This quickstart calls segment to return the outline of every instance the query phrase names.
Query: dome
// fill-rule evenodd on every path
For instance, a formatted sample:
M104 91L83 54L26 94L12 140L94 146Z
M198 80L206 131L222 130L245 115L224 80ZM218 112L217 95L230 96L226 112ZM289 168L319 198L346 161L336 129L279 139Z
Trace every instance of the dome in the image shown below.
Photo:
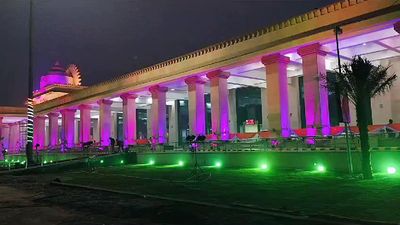
M69 81L70 77L66 74L65 69L61 66L59 62L57 61L51 68L47 74L42 76L40 82L40 88L43 88L47 86L57 84L61 85L65 85L69 84Z

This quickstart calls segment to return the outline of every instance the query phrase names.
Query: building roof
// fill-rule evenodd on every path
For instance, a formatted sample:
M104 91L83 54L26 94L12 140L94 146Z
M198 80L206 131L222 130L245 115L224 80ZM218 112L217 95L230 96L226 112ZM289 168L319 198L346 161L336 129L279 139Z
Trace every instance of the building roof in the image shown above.
M27 113L27 109L24 107L16 107L4 106L0 106L0 117L10 116L15 117L26 117Z

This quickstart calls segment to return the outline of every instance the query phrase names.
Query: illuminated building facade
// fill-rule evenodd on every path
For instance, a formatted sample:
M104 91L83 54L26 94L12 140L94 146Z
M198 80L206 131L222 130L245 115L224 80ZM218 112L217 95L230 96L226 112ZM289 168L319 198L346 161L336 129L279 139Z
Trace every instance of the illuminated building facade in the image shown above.
M110 144L110 137L123 140L126 146L150 142L158 144L180 144L187 135L206 135L209 140L228 140L243 133L265 133L259 136L272 135L285 137L296 136L332 136L344 131L339 120L337 98L319 83L321 75L330 74L338 67L334 29L338 25L344 30L339 39L341 61L348 64L355 55L366 57L375 65L391 65L389 72L400 75L400 2L393 0L345 0L304 14L240 37L222 42L152 66L88 87L81 86L76 67L64 69L58 63L42 78L39 91L35 92L35 142L42 148L55 147L61 144L71 148L83 142L95 140L99 145L106 146ZM394 122L393 129L400 129L400 80L397 80L389 92L371 100L371 123L385 126L391 118ZM355 108L351 105L351 126L356 125Z

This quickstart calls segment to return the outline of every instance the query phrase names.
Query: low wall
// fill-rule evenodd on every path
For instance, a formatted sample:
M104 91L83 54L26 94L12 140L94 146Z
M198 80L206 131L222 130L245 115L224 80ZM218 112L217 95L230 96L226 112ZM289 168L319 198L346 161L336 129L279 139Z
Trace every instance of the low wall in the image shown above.
M114 154L101 155L86 157L76 157L69 160L62 161L44 164L43 166L34 166L27 169L21 168L15 170L11 170L10 172L16 174L46 173L63 172L70 170L81 169L85 169L89 170L90 168L101 167L114 166L130 164L137 164L135 152L126 152ZM72 155L72 153L69 154Z
M44 160L48 162L53 161L53 162L60 161L70 160L73 159L85 157L87 156L87 154L81 153L42 153L38 155L34 153L33 156L34 160ZM12 161L15 162L17 161L20 162L26 161L26 155L24 154L8 154L10 155L6 155L5 159L10 162Z
M346 151L315 151L293 152L282 152L266 151L264 152L201 152L197 153L197 160L200 166L213 166L217 161L221 163L223 167L250 168L258 167L263 163L267 164L269 168L284 169L294 169L311 170L315 169L315 163L324 165L329 171L348 172L347 155ZM194 157L192 153L188 152L154 152L149 153L137 153L137 162L145 164L153 160L156 165L167 165L176 164L181 161L191 165L194 161ZM400 168L400 151L372 151L372 165L374 172L381 172L386 171L387 167L392 166ZM352 152L353 166L355 172L361 172L361 151Z

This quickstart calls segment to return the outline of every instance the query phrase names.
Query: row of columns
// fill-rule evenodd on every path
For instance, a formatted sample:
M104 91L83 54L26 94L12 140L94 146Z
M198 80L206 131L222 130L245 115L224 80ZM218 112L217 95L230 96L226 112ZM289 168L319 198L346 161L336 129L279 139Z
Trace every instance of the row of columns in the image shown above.
M320 45L316 43L298 49L298 53L302 58L302 62L304 81L304 94L306 113L307 134L311 136L316 135L317 128L321 128L322 135L330 135L330 126L328 100L328 92L322 85L319 79L321 75L326 73L325 64L325 54ZM290 59L276 52L276 54L263 56L260 61L266 66L266 79L268 87L264 93L265 102L268 106L268 117L269 129L280 132L283 137L289 137L291 134L289 101L288 97L287 68ZM212 133L215 139L228 140L230 135L229 122L229 105L227 80L231 74L220 70L216 70L205 74L210 83ZM191 135L206 135L205 119L206 111L204 99L204 86L207 81L200 77L195 76L185 79L188 88L189 128ZM168 88L157 85L149 88L152 97L151 114L152 143L166 143L166 94ZM124 145L135 145L136 135L136 94L124 94L120 96L123 101L123 118ZM99 124L101 145L106 146L110 144L111 130L111 107L112 101L103 99L98 101L99 109ZM63 138L67 147L73 147L75 125L74 121L75 109L66 109L61 111L62 121ZM90 134L91 122L90 115L91 107L87 105L80 105L80 142L90 141ZM50 145L56 145L58 138L58 113L51 113L48 115L49 121L49 139ZM35 143L44 146L45 135L44 122L46 117L38 116L34 120L35 134Z
M0 138L1 136L0 145L0 150L7 149L9 153L18 153L20 149L25 147L23 145L25 137L21 134L24 129L24 122L21 121L17 122L3 124L3 117L0 117ZM1 159L2 155L0 152L0 157Z
M230 74L219 70L208 73L207 76L210 81L211 87L212 121L212 131L216 139L219 138L223 140L229 139L229 108L227 80ZM199 77L191 77L184 80L188 84L190 132L195 135L206 135L205 122L205 114L204 85L206 81ZM152 97L151 112L151 125L152 143L167 143L166 126L166 93L169 88L156 85L149 88ZM137 96L133 94L123 94L121 97L123 101L123 113L124 117L123 121L124 145L131 145L135 144L136 136L136 101ZM98 101L99 109L99 128L101 145L106 146L110 145L111 129L111 109L112 101L103 99ZM74 147L75 115L77 109L66 109L60 111L62 119L62 139L65 145L70 148ZM90 141L90 134L91 122L90 115L91 107L88 105L81 105L77 107L80 111L80 141L85 142ZM34 120L34 145L38 144L40 149L45 146L45 116L36 116ZM58 121L59 113L48 113L49 123L49 144L55 147L58 143Z
M310 45L299 48L297 52L302 58L302 66L303 72L305 109L306 119L307 136L315 136L317 133L317 128L321 128L321 135L330 135L330 123L328 99L328 90L322 83L321 76L325 76L326 72L325 63L326 52L321 49L320 43ZM287 66L290 61L289 58L278 53L262 57L261 61L266 66L266 79L268 87L264 97L265 101L264 104L268 105L268 121L270 130L280 130L283 137L288 137L291 135L289 103L287 85Z

